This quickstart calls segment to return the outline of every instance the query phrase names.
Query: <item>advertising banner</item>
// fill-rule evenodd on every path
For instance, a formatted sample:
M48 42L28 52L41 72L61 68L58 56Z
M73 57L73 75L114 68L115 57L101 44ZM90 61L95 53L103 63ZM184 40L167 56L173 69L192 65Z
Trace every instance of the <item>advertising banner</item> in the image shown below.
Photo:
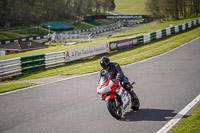
M150 16L144 15L96 15L92 16L86 16L85 15L84 20L95 19L135 19L148 18L152 18Z
M104 53L109 52L109 46L106 42L105 44L96 45L84 47L79 48L75 49L67 50L65 54L65 62L69 62L80 59L96 55Z
M129 38L131 39L120 40L120 41L112 42L108 43L110 44L110 50L118 50L127 48L137 44L137 38Z
M117 49L124 49L130 47L132 45L133 45L132 39L127 39L123 40L117 41Z
M107 14L106 19L138 19L145 18L148 16L144 15L108 15Z

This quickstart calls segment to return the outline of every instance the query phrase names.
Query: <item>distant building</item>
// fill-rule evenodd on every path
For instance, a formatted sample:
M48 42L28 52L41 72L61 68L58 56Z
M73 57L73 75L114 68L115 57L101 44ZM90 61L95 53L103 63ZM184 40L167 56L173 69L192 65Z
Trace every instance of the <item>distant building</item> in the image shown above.
M28 51L39 49L45 48L49 47L45 45L44 44L32 41L25 41L23 42L17 42L13 43L5 44L1 46L0 47L0 56L2 56L12 54L23 52Z

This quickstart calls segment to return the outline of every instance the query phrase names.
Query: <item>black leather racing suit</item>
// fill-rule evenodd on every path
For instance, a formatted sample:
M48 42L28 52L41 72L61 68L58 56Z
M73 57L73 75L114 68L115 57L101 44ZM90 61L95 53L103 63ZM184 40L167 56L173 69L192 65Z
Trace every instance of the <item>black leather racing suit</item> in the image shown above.
M116 80L120 81L120 82L123 87L124 88L128 91L132 90L130 89L132 88L127 88L126 85L129 84L130 84L127 77L125 76L119 64L114 62L110 62L107 68L106 69L102 69L100 73L101 74L105 73L109 75L111 77L112 81L113 79Z

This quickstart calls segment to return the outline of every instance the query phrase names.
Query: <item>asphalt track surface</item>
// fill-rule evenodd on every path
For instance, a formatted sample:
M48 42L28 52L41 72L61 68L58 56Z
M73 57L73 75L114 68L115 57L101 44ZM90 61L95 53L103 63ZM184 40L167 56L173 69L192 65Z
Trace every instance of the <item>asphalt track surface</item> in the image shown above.
M119 133L123 132L128 133L155 133L160 129L173 117L196 97L200 94L200 38L186 45L164 55L141 62L122 67L126 75L136 82L135 89L141 103L141 107L139 111L135 112L130 110L125 113L123 118L119 120L114 119L107 110L105 102L99 100L100 96L96 94L96 89L99 73L95 73L79 77L48 84L21 91L3 95L0 96L0 132L5 133L95 133Z

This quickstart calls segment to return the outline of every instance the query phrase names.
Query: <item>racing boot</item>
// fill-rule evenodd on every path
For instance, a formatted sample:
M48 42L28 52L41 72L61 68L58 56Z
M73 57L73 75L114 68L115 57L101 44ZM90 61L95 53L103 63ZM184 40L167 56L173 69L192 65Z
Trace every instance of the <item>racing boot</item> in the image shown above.
M126 83L126 90L130 93L131 97L131 100L133 103L134 99L137 99L137 97L134 91L132 90L133 88L130 84L129 82L127 85Z
M140 105L139 99L138 98L136 94L133 90L133 86L129 83L124 86L126 86L126 90L130 93L131 96L132 106L131 108L136 111L139 109Z
M137 95L136 94L132 89L130 92L132 100L132 102L138 99Z
M131 108L136 111L139 109L140 103L138 98L136 94L132 89L130 92L130 93L132 97L132 107Z

